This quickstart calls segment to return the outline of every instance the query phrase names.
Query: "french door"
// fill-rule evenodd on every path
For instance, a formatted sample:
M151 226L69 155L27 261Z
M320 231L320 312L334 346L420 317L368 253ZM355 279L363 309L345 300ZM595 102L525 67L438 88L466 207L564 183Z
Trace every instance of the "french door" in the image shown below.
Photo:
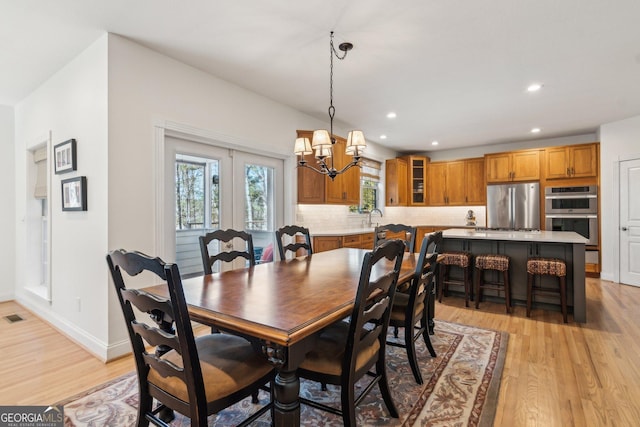
M165 190L165 222L171 222L172 236L166 244L172 247L175 259L183 276L197 275L203 272L198 237L213 230L230 228L247 231L252 235L254 246L254 256L257 262L267 262L274 259L268 255L273 252L276 224L282 223L283 207L283 160L176 138L166 137L165 142ZM246 266L247 260L239 258L232 263L216 263L213 267L215 272ZM209 247L211 252L229 250L234 244L238 250L244 250L243 242L234 242L222 248L212 243Z
M620 282L636 286L640 286L640 196L635 187L640 181L640 159L635 159L620 162L620 240Z

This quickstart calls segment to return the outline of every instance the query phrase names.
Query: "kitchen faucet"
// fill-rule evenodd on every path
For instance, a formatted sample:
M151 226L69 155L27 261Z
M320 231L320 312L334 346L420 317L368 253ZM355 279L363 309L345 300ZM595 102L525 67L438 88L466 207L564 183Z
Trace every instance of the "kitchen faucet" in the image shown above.
M380 209L376 208L375 208L368 212L368 227L372 227L373 226L372 221L372 213L376 212L380 214L380 217L384 216ZM379 223L376 223L376 227L377 225Z

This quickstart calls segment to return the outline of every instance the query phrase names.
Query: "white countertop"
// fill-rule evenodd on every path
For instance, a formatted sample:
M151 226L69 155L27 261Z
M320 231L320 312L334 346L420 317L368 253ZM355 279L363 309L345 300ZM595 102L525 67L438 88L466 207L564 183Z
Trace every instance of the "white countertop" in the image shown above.
M576 232L568 231L543 231L545 230L530 232L532 231L476 231L472 229L451 228L443 231L443 237L450 238L488 240L504 240L532 242L546 242L569 243L579 243L586 244L588 240Z

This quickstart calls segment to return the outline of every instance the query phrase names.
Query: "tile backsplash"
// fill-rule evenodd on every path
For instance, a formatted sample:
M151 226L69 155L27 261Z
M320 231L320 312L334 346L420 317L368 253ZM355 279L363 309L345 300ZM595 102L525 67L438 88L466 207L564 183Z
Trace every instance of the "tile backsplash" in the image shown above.
M476 225L481 226L486 225L486 206L458 206L454 207L383 207L383 217L375 213L372 219L373 224L401 223L413 225L466 226L466 215L469 210L473 210L476 217ZM296 223L306 226L311 230L344 230L367 227L368 214L349 213L348 206L338 205L302 205L297 205L296 216Z

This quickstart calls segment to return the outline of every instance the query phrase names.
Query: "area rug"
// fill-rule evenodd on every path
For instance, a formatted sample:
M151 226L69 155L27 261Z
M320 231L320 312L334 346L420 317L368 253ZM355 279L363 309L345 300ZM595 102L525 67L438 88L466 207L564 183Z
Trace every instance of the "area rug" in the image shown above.
M491 426L495 417L500 381L508 339L507 333L440 321L436 321L435 335L430 338L437 353L437 358L431 358L421 338L415 346L424 382L421 386L416 384L407 361L406 350L402 348L387 346L387 362L391 391L400 415L399 420L389 417L377 387L361 402L356 411L358 426ZM72 427L88 426L97 427L102 426L115 427L134 426L136 422L137 392L137 377L133 372L122 377L59 403L64 405L65 426ZM233 426L256 409L249 398L209 418L209 426ZM329 385L327 391L322 391L319 384L302 380L300 393L304 397L339 407L340 397L339 387ZM342 419L335 415L301 405L301 423L306 426L342 426ZM268 412L255 422L255 426L265 427L270 425L270 416ZM177 415L171 426L189 426L189 420ZM268 394L260 392L260 405L268 401Z

